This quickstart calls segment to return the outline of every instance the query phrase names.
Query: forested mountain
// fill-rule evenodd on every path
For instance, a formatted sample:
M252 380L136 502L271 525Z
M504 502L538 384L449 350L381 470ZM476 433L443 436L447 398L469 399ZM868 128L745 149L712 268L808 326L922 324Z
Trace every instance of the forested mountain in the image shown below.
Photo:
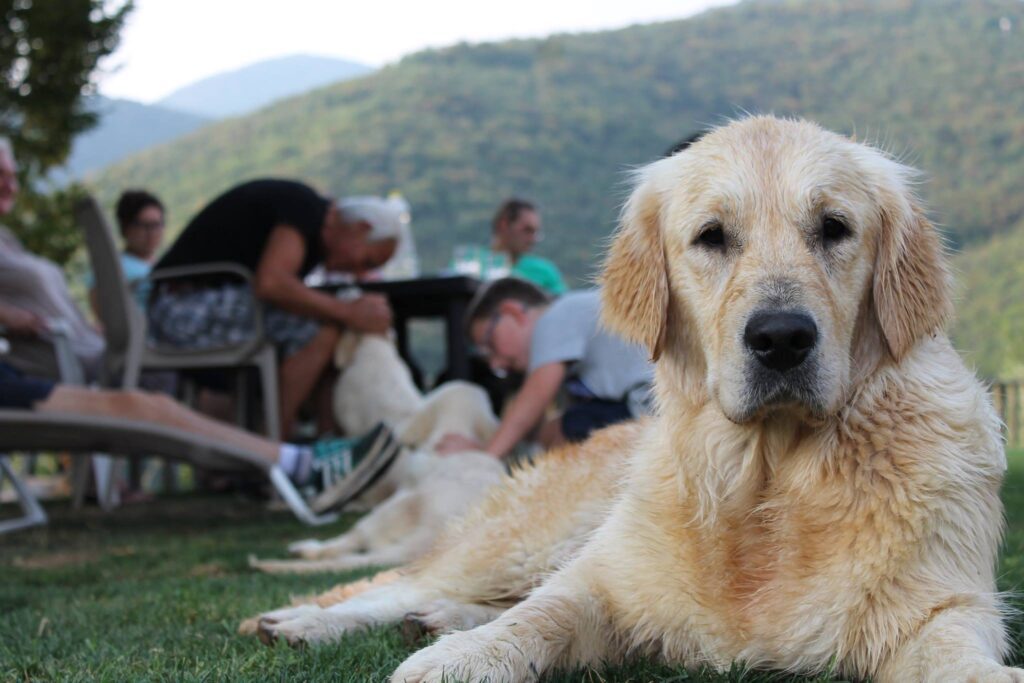
M182 87L160 100L157 104L212 119L236 116L251 112L284 98L294 96L328 84L364 75L372 71L372 67L341 59L309 55L291 55L258 62L239 69L217 74Z
M957 320L954 329L954 340L971 365L988 377L1024 379L1024 220L1013 231L993 237L989 242L970 249L958 256L954 262L958 285Z
M489 216L500 199L512 193L535 199L542 207L547 234L539 252L558 261L578 285L593 273L624 194L628 169L653 159L680 138L700 128L749 111L802 116L886 148L927 175L920 189L954 249L972 250L963 259L965 273L986 262L982 245L999 234L1011 241L1024 213L1024 4L1016 0L806 0L750 1L685 20L601 33L448 48L418 53L367 77L322 89L242 118L210 126L172 145L139 155L109 169L96 183L107 202L125 185L147 185L167 199L173 225L181 225L207 199L238 180L267 175L298 176L334 194L403 192L413 207L414 229L428 270L445 264L455 243L487 240ZM957 331L962 347L990 332L1004 351L1021 342L1000 336L1007 326L992 325L978 336ZM964 321L985 321L973 295L960 302ZM1024 301L1019 278L1007 280L1002 292ZM1004 371L1003 365L983 367L989 373Z
M97 126L76 138L64 172L73 177L79 178L87 173L107 166L131 154L178 137L194 130L207 123L208 119L193 114L129 100L94 97L89 107L101 117Z

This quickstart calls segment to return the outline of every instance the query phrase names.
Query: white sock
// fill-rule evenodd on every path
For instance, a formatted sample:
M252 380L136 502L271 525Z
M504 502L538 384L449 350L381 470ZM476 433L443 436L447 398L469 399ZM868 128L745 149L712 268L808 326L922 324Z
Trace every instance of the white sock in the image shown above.
M301 451L300 447L293 444L286 443L282 443L280 447L278 464L283 469L286 474L291 475L294 473L300 461Z
M309 478L312 461L312 452L310 448L287 443L283 443L280 447L278 464L291 480L299 484L303 484Z

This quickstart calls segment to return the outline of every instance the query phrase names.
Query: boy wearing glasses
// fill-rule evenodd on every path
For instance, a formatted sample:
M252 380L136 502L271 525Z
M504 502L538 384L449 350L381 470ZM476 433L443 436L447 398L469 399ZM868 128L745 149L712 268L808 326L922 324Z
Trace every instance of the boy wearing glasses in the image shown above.
M519 278L505 278L488 283L476 294L467 311L467 335L497 373L513 371L526 373L521 390L506 409L500 427L486 445L455 435L446 436L438 447L444 453L477 448L500 458L506 455L539 424L547 408L564 387L569 403L564 413L540 426L539 441L546 449L567 441L581 441L596 429L650 412L653 369L645 350L610 333L600 325L600 294L593 290L570 292L552 302L539 287Z

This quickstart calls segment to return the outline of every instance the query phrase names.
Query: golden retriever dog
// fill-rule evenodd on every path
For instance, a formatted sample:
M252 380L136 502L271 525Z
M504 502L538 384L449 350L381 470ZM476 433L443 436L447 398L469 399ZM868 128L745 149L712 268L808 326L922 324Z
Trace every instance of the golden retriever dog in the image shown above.
M334 363L340 374L335 384L332 400L335 420L346 435L364 434L382 421L393 429L413 415L423 405L424 397L415 384L408 368L402 360L393 342L386 336L346 331L340 338L335 348Z
M754 116L714 130L688 149L641 170L606 263L603 279L604 320L614 331L649 348L656 363L657 417L603 432L496 491L427 557L403 575L391 574L335 594L341 603L266 614L259 625L262 638L314 643L417 612L449 634L405 660L392 681L532 681L553 668L603 665L639 652L684 666L746 666L890 681L1024 681L1024 671L1000 664L1007 646L994 572L1003 519L998 491L1006 465L998 421L983 387L965 367L942 331L951 310L948 277L938 236L911 191L912 172L882 153L806 122Z
M581 548L588 531L595 529L607 515L617 486L626 472L627 448L641 433L637 422L605 429L583 444L567 446L545 454L534 466L518 469L500 486L492 487L481 503L464 516L453 519L428 555L401 570L384 572L369 579L341 585L317 597L246 620L240 627L240 633L258 633L265 643L282 637L294 645L332 641L348 632L376 625L403 621L416 632L441 633L473 627L494 618L540 584L543 578L569 559Z
M343 371L335 388L334 401L337 419L348 434L365 431L381 420L393 428L405 448L382 478L354 502L356 506L372 510L343 535L327 540L308 539L289 544L289 552L303 559L286 560L248 560L251 567L269 573L304 573L351 570L374 566L406 564L425 554L433 546L448 520L463 513L479 501L490 487L500 482L505 472L501 463L485 453L466 452L440 458L432 449L447 432L459 434L485 442L498 426L485 391L475 385L458 381L448 382L423 398L390 340L378 335L347 334L341 337L334 360Z

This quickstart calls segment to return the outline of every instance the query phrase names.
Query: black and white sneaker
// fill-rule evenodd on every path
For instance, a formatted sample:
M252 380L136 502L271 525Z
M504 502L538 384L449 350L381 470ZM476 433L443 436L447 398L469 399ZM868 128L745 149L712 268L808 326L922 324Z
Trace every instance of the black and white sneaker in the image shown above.
M385 473L400 452L400 443L384 423L380 423L368 433L355 439L329 439L316 442L313 446L314 457L312 465L311 484L315 487L316 493L309 505L317 513L343 507L368 489Z

